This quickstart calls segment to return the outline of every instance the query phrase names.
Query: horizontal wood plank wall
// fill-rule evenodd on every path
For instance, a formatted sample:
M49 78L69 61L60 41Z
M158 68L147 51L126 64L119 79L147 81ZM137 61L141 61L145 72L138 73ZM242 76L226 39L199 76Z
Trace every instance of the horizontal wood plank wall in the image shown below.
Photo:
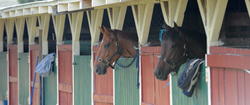
M0 85L1 83L0 88L0 101L7 100L7 93L6 95L7 91L7 86L8 88L7 83L7 56L6 58L7 54L6 56L7 53L5 52L0 52Z
M58 45L58 67L59 85L58 83L59 87L59 105L72 105L73 103L72 98L72 46L70 45Z
M49 77L45 77L44 80L44 101L45 105L56 105L57 103L57 71L58 73L57 68L55 63L53 66L52 74L51 72L48 76Z
M116 65L115 68L115 101L115 105L139 105L139 87L137 87L139 81L138 78L139 78L138 71L139 68L136 67L136 60L130 67L126 68L122 68ZM131 62L133 58L121 58L117 61L122 64L127 64Z
M225 47L210 47L211 54L207 55L208 60L208 64L211 68L211 95L212 105L249 105L250 103L250 90L248 89L250 85L250 74L245 72L244 70L248 69L249 70L250 69L249 62L250 50L246 49L227 48Z
M169 84L167 85L165 84L169 83L169 80L162 81L155 78L154 72L158 62L158 57L160 54L160 47L142 47L141 50L141 82L142 94L141 92L142 98L142 105L170 105L170 88Z
M94 100L94 105L113 105L113 73L112 69L108 68L107 73L108 74L102 75L97 75L94 70L94 98L93 96ZM98 51L98 46L94 46L94 54L95 56L97 49Z
M9 70L9 84L8 82L9 86L9 104L12 105L18 105L18 71L17 67L18 61L17 46L18 45L9 45L8 48L9 46L8 55L9 59L8 64L9 68L8 66Z
M87 55L83 56L74 56L74 101L75 105L91 105L91 84L92 80L91 75L91 70L90 63L91 57L90 55Z
M28 103L29 95L29 70L28 55L30 54L26 53L19 53L19 57L17 58L19 58L18 63L19 68L18 70L19 74L18 78L20 79L18 79L19 85L18 83L19 87L18 89L19 94L18 92L19 105L28 105L29 101Z
M34 78L35 68L39 58L39 45L30 45L29 49L30 51L29 50L30 62L30 82L31 80L30 85L30 91L31 95L33 94L32 99L32 103L33 105L37 105L40 104L40 80L38 72L36 75L36 79L35 81L33 93L32 93L32 89L34 81Z

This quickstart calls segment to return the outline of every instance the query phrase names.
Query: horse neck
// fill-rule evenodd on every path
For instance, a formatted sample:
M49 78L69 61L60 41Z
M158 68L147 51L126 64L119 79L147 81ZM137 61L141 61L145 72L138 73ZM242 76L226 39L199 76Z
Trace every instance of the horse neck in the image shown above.
M135 50L136 45L134 41L120 37L119 36L120 48L121 46L123 51L122 56L127 57L132 57L136 55L136 48Z

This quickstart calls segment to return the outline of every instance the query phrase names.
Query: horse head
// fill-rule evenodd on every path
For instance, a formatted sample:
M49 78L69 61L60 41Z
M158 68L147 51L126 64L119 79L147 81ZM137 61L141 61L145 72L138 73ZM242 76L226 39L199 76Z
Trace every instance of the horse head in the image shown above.
M130 40L128 40L130 39L125 37L130 36L130 34L117 30L112 30L108 28L104 27L100 27L100 30L103 36L103 38L99 46L94 64L96 73L100 75L106 74L108 66L109 67L114 68L114 65L115 63L121 56L126 57L132 57L136 55L136 52L134 48L134 41Z
M158 64L154 73L158 80L166 80L170 72L175 71L179 68L179 66L185 62L187 58L187 45L186 40L182 32L181 33L181 28L179 27L175 24L175 25L173 28L166 25L165 27L165 31L163 34L163 39L161 43L161 50L159 59Z

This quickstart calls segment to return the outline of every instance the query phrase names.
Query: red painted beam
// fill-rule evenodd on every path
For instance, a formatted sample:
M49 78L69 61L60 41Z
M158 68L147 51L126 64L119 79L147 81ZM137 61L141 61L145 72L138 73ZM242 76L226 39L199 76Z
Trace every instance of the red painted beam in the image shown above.
M207 55L207 60L208 66L213 67L225 68L242 69L240 70L250 69L250 50L246 49L229 48L223 47L210 47L211 54Z

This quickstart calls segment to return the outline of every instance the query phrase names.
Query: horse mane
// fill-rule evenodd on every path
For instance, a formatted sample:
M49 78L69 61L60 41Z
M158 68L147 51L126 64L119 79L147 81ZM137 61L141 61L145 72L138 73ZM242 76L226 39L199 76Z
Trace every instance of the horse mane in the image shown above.
M128 32L126 32L119 30L112 30L115 34L113 35L117 35L115 36L123 38L129 40L130 40L134 42L138 42L138 39L137 34Z

